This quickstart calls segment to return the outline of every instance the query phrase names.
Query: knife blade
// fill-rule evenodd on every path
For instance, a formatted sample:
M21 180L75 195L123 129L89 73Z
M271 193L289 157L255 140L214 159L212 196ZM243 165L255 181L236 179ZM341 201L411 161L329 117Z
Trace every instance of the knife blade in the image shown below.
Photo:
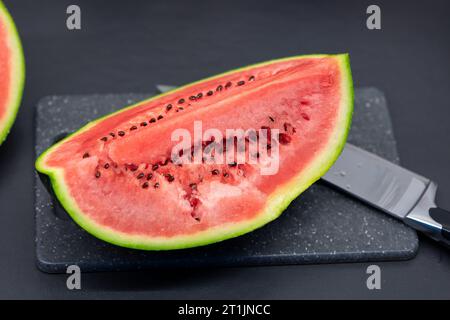
M322 178L322 179L364 201L400 219L405 218L426 190L430 182L430 180L407 170L369 152L347 143L340 156L329 171Z
M386 160L374 154L347 143L338 159L322 179L339 189L389 214L438 241L450 246L450 213L438 207L435 202L437 186L433 181Z
M340 156L322 179L338 189L352 196L401 220L408 225L424 233L434 239L450 247L450 212L438 207L435 202L435 197L438 185L433 181L353 145L347 142ZM156 89L162 93L175 89L175 86L157 84Z

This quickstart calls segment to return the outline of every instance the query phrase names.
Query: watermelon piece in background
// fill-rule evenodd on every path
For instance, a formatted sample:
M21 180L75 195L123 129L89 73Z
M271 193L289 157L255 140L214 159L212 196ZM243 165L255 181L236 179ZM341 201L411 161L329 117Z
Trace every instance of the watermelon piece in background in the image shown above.
M21 101L25 77L25 68L23 52L19 36L13 20L3 3L0 0L0 144L5 140L16 117Z

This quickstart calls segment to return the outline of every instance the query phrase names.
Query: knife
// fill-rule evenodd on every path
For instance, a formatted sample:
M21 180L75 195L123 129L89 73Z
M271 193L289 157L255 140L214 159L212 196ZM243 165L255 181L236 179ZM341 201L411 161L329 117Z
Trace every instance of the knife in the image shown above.
M438 207L435 202L435 197L437 189L437 184L430 180L347 142L341 154L327 173L323 176L322 180L370 205L379 209L402 221L411 227L450 247L450 212ZM177 87L166 85L156 85L157 90L162 93L175 89Z
M437 183L390 162L374 154L347 143L338 159L322 179L343 191L401 220L408 225L422 232L436 240L450 246L450 212L438 207L435 203L435 198L437 187Z

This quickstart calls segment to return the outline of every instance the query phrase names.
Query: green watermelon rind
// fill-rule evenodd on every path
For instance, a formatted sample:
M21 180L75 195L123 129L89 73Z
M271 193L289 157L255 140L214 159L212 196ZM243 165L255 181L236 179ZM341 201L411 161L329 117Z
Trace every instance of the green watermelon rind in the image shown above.
M261 227L280 216L290 203L318 179L325 174L339 156L344 147L351 123L353 108L354 92L349 58L348 54L326 55L305 55L273 60L236 69L180 87L125 108L89 123L79 130L48 149L36 160L36 167L38 171L49 176L52 186L57 197L63 206L76 223L92 235L104 241L123 247L145 250L168 250L188 248L206 245L239 236ZM334 131L333 144L329 147L323 148L320 157L315 158L310 166L271 194L264 209L256 218L236 223L231 223L212 228L189 235L169 237L154 237L135 235L129 235L98 224L84 215L72 197L64 181L64 169L47 167L45 163L46 157L63 143L72 137L87 130L109 116L123 112L136 106L197 84L204 81L208 81L228 74L272 63L305 58L320 58L322 57L331 57L337 59L339 63L342 77L341 90L340 115Z
M9 90L14 90L12 97L9 102L7 108L7 115L0 124L0 145L3 143L9 133L12 126L15 120L21 103L25 80L25 61L22 47L19 35L17 29L13 20L7 9L4 5L2 1L0 1L0 19L5 22L8 30L8 36L10 37L13 59L14 69L12 75L14 77Z

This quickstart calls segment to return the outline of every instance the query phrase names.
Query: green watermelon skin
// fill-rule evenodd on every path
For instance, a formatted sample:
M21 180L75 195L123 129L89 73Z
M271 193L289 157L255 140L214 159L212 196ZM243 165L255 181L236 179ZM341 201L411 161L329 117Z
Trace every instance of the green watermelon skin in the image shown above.
M167 250L187 248L205 245L235 237L247 233L260 227L277 218L287 207L292 201L325 173L339 156L345 143L350 126L353 109L353 86L348 54L340 55L306 55L274 60L234 70L209 78L195 82L128 107L90 123L62 141L54 145L40 156L35 163L38 171L49 176L56 195L61 203L77 224L96 237L116 245L143 250ZM79 137L97 130L106 122L142 108L150 104L155 104L179 93L188 91L209 83L220 83L221 79L241 74L247 74L262 67L309 60L331 59L336 62L339 72L340 93L335 107L339 115L336 119L333 129L333 135L329 143L320 156L313 159L306 172L291 172L289 177L279 181L274 180L278 186L267 195L267 199L264 203L251 218L230 222L193 232L187 232L183 234L157 235L153 234L149 235L142 231L136 233L116 230L113 225L106 226L91 217L96 213L86 214L81 207L83 203L74 198L74 193L79 192L71 188L64 164L64 159L80 156L65 149ZM70 156L63 155L64 151L70 153Z

